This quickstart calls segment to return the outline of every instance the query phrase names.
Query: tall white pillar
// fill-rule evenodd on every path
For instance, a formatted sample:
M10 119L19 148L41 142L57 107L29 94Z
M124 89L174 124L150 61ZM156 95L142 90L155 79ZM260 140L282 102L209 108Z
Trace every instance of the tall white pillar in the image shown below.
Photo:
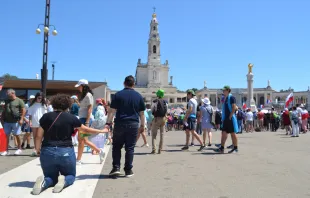
M252 69L253 65L251 64L249 64L248 67L249 67L249 71L247 75L247 83L248 97L247 106L251 108L252 111L257 111L254 99L253 98L253 80L254 74L253 76Z
M310 111L310 91L308 87L307 100L307 110Z
M218 107L218 94L216 93L215 106Z

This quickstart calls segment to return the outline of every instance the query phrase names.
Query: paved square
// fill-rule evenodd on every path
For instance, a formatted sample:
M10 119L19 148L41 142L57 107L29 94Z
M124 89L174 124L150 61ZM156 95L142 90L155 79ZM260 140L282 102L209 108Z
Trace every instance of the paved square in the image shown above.
M301 134L299 138L293 138L286 136L284 131L274 132L247 133L239 135L239 153L233 154L217 154L212 150L216 147L207 148L202 152L197 152L198 146L190 147L190 151L183 153L180 149L185 141L185 136L183 131L165 133L165 151L160 155L150 155L151 148L136 148L134 163L134 169L135 176L128 178L121 177L117 179L111 179L107 176L111 169L111 150L103 166L98 163L98 157L87 153L83 157L85 164L78 167L78 174L75 184L66 189L60 194L52 194L50 189L43 193L38 197L50 197L61 198L71 196L78 198L97 198L108 197L121 198L125 197L134 198L176 198L200 197L223 198L271 198L278 197L297 198L310 197L310 187L309 183L310 173L310 153L310 134ZM42 174L38 159L25 156L12 156L8 157L0 157L1 168L0 183L0 198L8 198L33 197L30 193L36 177ZM220 137L220 132L214 132L214 143L219 143ZM232 139L228 138L227 145L231 143ZM138 145L142 145L142 140L139 140ZM147 141L151 142L149 136Z
M197 152L198 146L190 148L190 152L182 152L180 149L185 140L184 132L166 132L165 143L167 151L160 155L153 155L149 154L152 149L140 148L136 148L136 153L134 163L134 169L135 176L131 178L105 179L100 179L93 197L98 198L103 196L112 197L123 197L142 198L149 197L156 198L193 197L238 198L260 197L264 198L279 197L283 198L302 197L310 197L310 187L309 183L310 179L310 143L309 145L310 138L309 134L301 134L299 138L294 138L284 135L283 131L277 132L264 132L244 134L238 135L239 139L239 153L235 154L216 154L210 147L201 152ZM111 166L111 156L109 156L101 174L105 175L109 173ZM220 139L220 132L214 132L214 142L218 143ZM227 146L232 142L228 137ZM142 144L142 140L139 140L138 146Z

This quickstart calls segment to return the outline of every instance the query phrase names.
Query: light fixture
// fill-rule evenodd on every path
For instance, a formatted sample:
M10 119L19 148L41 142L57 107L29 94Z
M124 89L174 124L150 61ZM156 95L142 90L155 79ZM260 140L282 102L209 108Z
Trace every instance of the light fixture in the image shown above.
M52 32L52 33L55 37L58 33L56 29L55 28Z
M40 28L37 28L36 30L36 34L40 34L41 32Z
M49 27L44 27L44 32L47 33L49 32Z

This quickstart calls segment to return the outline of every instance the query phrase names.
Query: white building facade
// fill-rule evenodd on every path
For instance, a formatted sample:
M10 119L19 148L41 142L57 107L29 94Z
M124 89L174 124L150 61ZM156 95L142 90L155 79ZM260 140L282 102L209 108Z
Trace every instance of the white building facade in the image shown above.
M136 81L135 90L139 92L144 98L145 102L150 104L152 100L156 98L156 93L158 89L163 89L165 92L165 98L170 104L186 104L186 93L178 91L176 87L173 86L173 78L171 75L169 78L169 64L167 59L163 64L161 61L161 48L160 44L161 42L158 28L159 24L158 22L156 13L153 13L152 18L150 24L150 29L148 43L148 54L147 63L142 63L140 58L137 64L135 77ZM113 94L117 91L113 91L111 93Z

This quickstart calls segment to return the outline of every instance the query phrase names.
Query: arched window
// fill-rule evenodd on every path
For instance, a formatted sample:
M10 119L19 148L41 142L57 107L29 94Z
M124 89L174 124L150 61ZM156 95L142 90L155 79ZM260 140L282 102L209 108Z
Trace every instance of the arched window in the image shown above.
M157 75L156 71L153 71L153 80L156 80L157 79Z
M265 100L264 96L261 96L260 99L260 105L264 105L265 104Z
M154 32L156 29L155 25L153 28Z
M156 53L156 46L154 44L153 49L153 53Z

